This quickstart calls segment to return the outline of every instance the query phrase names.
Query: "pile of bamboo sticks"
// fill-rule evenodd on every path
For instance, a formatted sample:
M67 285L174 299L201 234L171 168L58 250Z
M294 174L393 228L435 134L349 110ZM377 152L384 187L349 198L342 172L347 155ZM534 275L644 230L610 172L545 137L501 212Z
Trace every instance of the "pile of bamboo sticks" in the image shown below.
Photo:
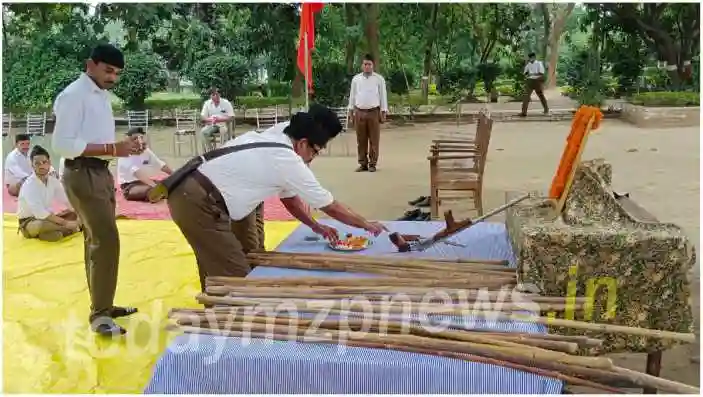
M695 335L604 324L588 323L526 313L521 299L530 301L536 313L588 310L589 302L583 298L546 297L533 294L514 294L508 290L517 284L515 271L498 262L413 259L336 254L294 254L270 252L248 255L252 265L277 267L367 273L376 277L358 278L311 277L289 278L248 278L208 277L206 292L196 297L208 309L173 309L169 315L176 323L170 327L185 332L315 343L344 344L348 346L388 349L434 355L507 367L558 379L570 384L595 388L611 393L623 393L622 387L648 387L671 393L690 394L700 393L698 388L615 366L609 358L577 355L586 348L599 347L603 341L589 337L507 332L488 329L474 329L465 326L439 327L434 321L443 316L459 316L490 320L513 320L595 331L673 339L693 343ZM431 318L430 327L419 320Z

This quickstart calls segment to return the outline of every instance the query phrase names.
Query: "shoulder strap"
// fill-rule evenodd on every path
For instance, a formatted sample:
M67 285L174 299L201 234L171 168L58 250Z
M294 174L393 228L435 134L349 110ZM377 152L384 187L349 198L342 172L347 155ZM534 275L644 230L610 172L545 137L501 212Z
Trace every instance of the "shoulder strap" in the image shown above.
M250 143L232 146L218 148L203 154L202 157L205 161L209 161L218 157L229 154L245 150L257 148L285 148L293 150L291 146L282 143L274 142L254 142Z

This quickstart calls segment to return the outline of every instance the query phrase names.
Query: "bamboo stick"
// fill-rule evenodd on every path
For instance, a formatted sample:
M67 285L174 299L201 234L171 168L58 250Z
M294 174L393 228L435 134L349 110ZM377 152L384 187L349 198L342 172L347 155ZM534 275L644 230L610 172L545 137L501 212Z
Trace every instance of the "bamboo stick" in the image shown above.
M258 286L275 286L279 287L290 286L383 286L402 286L466 289L466 283L463 279L458 281L449 279L437 278L418 279L410 278L380 277L345 278L333 277L296 277L288 278L284 277L280 278L266 277L248 277L246 278L234 277L211 276L206 279L206 285L235 285Z
M606 391L610 393L622 393L620 390L586 380L561 374L556 372L548 371L533 367L505 361L501 361L479 356L464 354L448 351L444 351L415 347L377 343L354 341L352 342L346 342L351 346L355 347L383 349L401 351L451 358L480 363L491 364L524 371L547 377L555 378L574 385L584 386ZM215 329L209 329L194 327L179 327L180 330L189 333L196 333L236 337L246 337L244 333L236 331L230 331ZM329 338L322 337L314 338L308 338L302 341L299 338L288 335L272 335L270 336L265 336L276 340L305 342L324 343L330 344L337 342Z
M590 299L583 297L574 297L570 298L545 296L515 292L515 296L511 290L451 289L402 287L392 286L352 286L280 287L237 285L208 285L208 288L219 293L233 292L242 293L252 293L271 294L275 297L293 297L299 294L304 295L310 294L315 295L312 299L319 299L321 294L340 295L379 294L392 294L412 296L423 296L427 299L434 298L462 299L466 300L471 299L511 301L517 299L518 301L527 300L533 302L568 303L586 303Z
M335 259L336 260L320 260L316 258L295 258L276 257L272 258L248 258L249 262L256 265L265 266L272 266L289 263L307 264L326 267L344 265L351 266L355 268L380 268L396 270L405 270L415 272L434 272L442 274L447 272L457 274L474 274L503 276L516 275L516 269L494 265L485 265L490 267L484 267L484 265L456 265L449 263L442 263L424 264L416 266L408 266L404 263L390 263L363 261Z
M601 357L591 357L575 356L563 353L527 346L516 346L508 347L492 345L481 343L431 338L423 336L399 334L391 334L383 335L364 332L342 331L330 329L320 330L311 329L307 330L272 324L249 323L245 324L239 323L226 324L227 329L244 330L248 332L255 331L271 334L281 334L297 332L301 332L305 335L331 335L335 340L354 341L365 341L386 344L399 344L407 346L412 346L471 354L522 364L534 365L546 361L551 361L600 369L608 369L613 367L613 363L609 358Z
M401 262L405 264L411 264L430 262L439 263L462 264L471 265L475 264L482 265L496 265L503 268L510 263L506 260L472 259L468 258L454 259L428 257L424 258L412 257L404 257L395 255L389 256L352 255L337 253L296 253L276 251L269 251L265 252L253 252L246 255L250 258L255 257L262 258L278 256L289 257L297 257L302 258L309 257L333 260L340 260L347 261L351 260L361 262L377 262L386 263Z
M504 302L497 303L483 302L462 302L450 304L405 301L401 302L387 301L376 301L360 296L364 300L354 299L331 300L309 299L296 299L256 298L245 296L240 297L224 296L215 296L201 293L197 298L198 302L204 304L255 307L276 310L278 305L282 309L286 307L292 307L296 310L349 310L353 312L357 308L366 313L370 308L374 312L399 313L415 313L451 315L460 316L471 315L476 311L481 312L482 305L490 304L496 312L533 310L539 307L540 312L562 312L568 309L582 310L584 305L580 304L532 303L528 307L524 303Z
M567 335L560 335L536 333L522 333L489 329L461 327L461 330L465 332L476 332L498 338L519 338L538 339L552 341L564 341L577 344L581 347L598 347L602 346L603 341L599 339L591 338L585 336ZM180 316L195 316L236 315L242 311L240 307L216 307L208 309L200 309L178 308L171 309L169 313L169 317L176 318ZM389 323L409 324L422 325L417 319L411 319L393 320L381 317L365 317L365 320L374 321L385 321ZM352 318L347 319L352 321Z
M516 313L507 314L499 311L493 311L471 310L470 316L489 318L495 321L515 321L530 322L550 326L557 326L576 329L607 333L619 333L652 338L672 340L689 343L695 343L695 335L691 333L682 333L625 326L608 324L590 323L586 322L545 317L533 316ZM236 302L237 299L222 297L211 297L203 294L199 294L198 299L201 303L220 304L230 304L227 302ZM298 310L311 310L320 309L329 310L333 308L335 303L330 306L324 306L324 304L307 301L297 305ZM346 305L339 313L353 313L354 306L350 305ZM454 312L463 312L460 310L445 309L448 311L441 311L441 308L437 308L442 314L446 314ZM257 300L251 300L256 304Z
M438 275L448 278L460 278L469 280L473 280L479 277L486 279L504 280L506 284L511 282L514 284L517 278L515 274L504 273L496 274L486 274L478 272L465 271L424 269L418 268L407 268L348 262L311 262L290 259L292 260L266 261L249 260L252 265L281 268L311 270L320 270L344 272L374 274L381 274L389 276L409 278L437 278Z
M626 377L634 383L642 385L645 387L650 387L667 393L682 394L700 394L700 388L683 384L669 380L643 373L620 367L616 367L612 370L618 374Z
M440 281L428 275L420 278L410 278L414 275L409 275L408 277L395 279L395 281L390 281L391 277L383 277L383 279L388 280L388 285L376 278L351 278L345 283L330 281L334 286L354 285L359 286L388 286L433 287L438 288L439 286L447 288L460 289L473 289L486 288L494 290L507 289L512 290L516 283L516 278L472 277L463 277ZM237 280L234 278L228 279L211 277L206 280L206 285L261 285L278 286L278 281L269 281L264 278L259 279L253 278L240 278ZM281 286L297 286L289 283L281 283ZM359 284L351 284L350 280L358 280Z
M228 324L235 321L240 322L252 322L282 325L293 325L306 328L315 327L330 329L345 330L349 329L354 331L365 330L369 332L381 332L402 333L406 332L417 335L475 342L509 347L524 345L567 353L574 353L578 351L579 345L571 342L555 341L516 337L518 338L507 338L493 337L486 334L467 331L448 330L440 331L427 331L421 325L390 321L386 322L355 319L335 320L327 320L305 319L296 317L248 315L216 314L211 316L176 315L174 317L179 325L189 325L210 324L214 321L221 324Z

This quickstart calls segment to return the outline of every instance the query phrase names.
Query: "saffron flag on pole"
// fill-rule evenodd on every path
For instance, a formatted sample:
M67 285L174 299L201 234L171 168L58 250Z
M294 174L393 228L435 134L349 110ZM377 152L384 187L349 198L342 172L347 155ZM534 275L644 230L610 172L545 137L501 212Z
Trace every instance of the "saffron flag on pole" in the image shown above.
M314 14L321 11L324 7L324 3L303 2L300 17L300 23L299 40L297 58L297 66L305 78L308 88L312 88L312 66L311 51L314 47Z

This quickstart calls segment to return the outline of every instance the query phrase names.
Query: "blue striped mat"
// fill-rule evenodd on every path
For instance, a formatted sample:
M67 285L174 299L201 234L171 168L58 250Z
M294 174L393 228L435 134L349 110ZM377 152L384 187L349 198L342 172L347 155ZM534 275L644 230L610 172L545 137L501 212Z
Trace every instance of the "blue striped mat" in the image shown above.
M377 349L319 344L201 335L179 335L156 364L153 375L145 390L147 394L463 394L560 394L562 387L561 381L502 367L414 353ZM514 268L514 260L504 226L497 223L480 223L461 233L453 241L466 245L466 248L440 244L423 253L392 254L396 256L458 258L507 259ZM452 323L458 326L519 332L544 333L546 329L540 325L511 321L487 322L483 319L465 318L452 318ZM303 239L312 234L307 227L300 226L276 250L284 252L322 252L329 251L324 242L308 242ZM365 275L319 271L257 267L249 277L323 276L358 277ZM391 230L406 234L430 235L444 227L442 222L385 222ZM383 234L363 255L380 255L393 253L394 247ZM344 233L357 231L333 221L327 221Z

